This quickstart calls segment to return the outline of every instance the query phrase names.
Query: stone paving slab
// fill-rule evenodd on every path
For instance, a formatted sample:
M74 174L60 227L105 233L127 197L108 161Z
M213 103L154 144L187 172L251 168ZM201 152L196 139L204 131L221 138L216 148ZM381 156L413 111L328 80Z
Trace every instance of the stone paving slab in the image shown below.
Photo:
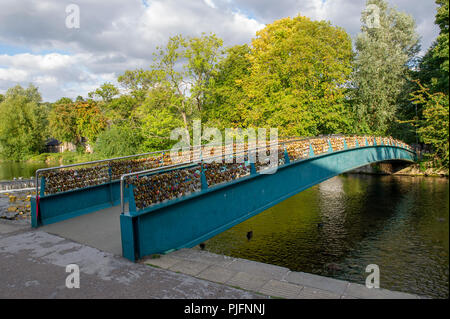
M236 271L250 273L261 278L263 278L267 281L272 279L279 280L283 280L285 276L289 273L289 269L284 267L261 263L253 261L242 259L238 259L236 258L233 262L229 264L228 268Z
M220 283L224 283L231 279L232 277L236 275L236 272L228 269L221 266L215 265L211 265L197 275L198 278L206 279L207 280Z
M166 255L162 255L160 259L146 259L144 263L156 264L168 269L184 273L214 282L220 283L277 298L324 299L377 299L381 298L386 299L416 299L420 296L400 292L396 292L383 289L370 289L365 286L341 280L300 272L293 272L286 268L243 259L229 257L215 254L195 248L196 249L183 249Z
M290 272L286 277L286 281L292 283L328 291L340 295L344 294L349 284L348 282L344 281L317 275L300 272Z
M420 297L416 295L400 292L392 291L380 288L378 289L374 288L370 289L363 285L352 283L350 283L344 294L351 296L359 298L372 299L419 299Z
M271 280L268 282L257 291L265 295L290 299L298 298L300 293L303 288L302 286L276 280Z
M189 275L194 276L198 275L201 271L205 270L209 265L210 264L195 261L185 260L180 260L180 261L174 264L170 267L168 269L175 272L178 272Z
M234 287L242 288L243 289L253 291L257 291L264 285L269 281L268 279L244 272L239 272L224 284Z
M146 260L145 263L150 265L165 269L167 269L173 266L181 261L181 259L172 257L170 256L164 256L163 258L159 257L160 258L151 258Z
M325 290L319 289L318 288L304 287L300 292L298 296L298 298L303 299L341 299L341 295Z

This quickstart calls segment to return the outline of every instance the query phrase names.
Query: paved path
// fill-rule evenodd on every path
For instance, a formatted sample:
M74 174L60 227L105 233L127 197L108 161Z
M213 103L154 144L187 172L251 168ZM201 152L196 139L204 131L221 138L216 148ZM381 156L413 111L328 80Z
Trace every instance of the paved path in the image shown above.
M103 224L105 232L93 229L85 220L88 215L34 230L25 224L5 222L0 220L0 298L187 298L191 299L220 298L266 298L270 297L311 299L366 298L420 298L414 295L380 289L369 289L362 285L300 272L291 272L287 268L214 254L194 248L180 250L169 254L146 259L138 263L133 263L119 256L116 238L109 236L109 232L117 234L115 210L104 210L101 214L107 215L110 225ZM65 267L69 264L77 264L80 268L80 289L69 289L65 287L66 274ZM96 214L89 214L90 220Z
M121 257L39 230L31 230L28 225L12 224L0 221L0 298L152 298L188 298L197 299L220 298L242 299L253 298L268 298L262 295L254 293L167 270L159 269L142 264L132 263ZM65 287L65 282L68 275L65 271L65 267L69 264L77 264L80 268L80 289L69 289Z
M192 276L233 287L236 287L274 297L295 299L419 299L416 295L382 289L370 289L362 285L301 272L293 272L286 268L247 260L219 255L193 248L194 249L184 249L154 258L147 258L141 262L165 269L187 274Z

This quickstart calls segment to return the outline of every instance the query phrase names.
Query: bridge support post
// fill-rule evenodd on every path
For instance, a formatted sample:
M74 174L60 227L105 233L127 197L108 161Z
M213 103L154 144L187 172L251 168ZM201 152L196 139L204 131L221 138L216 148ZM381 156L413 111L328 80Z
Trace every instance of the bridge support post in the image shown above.
M137 222L137 218L130 215L121 214L120 217L121 239L122 243L122 256L132 261L136 261L139 257L138 242L137 229L138 231Z
M333 152L333 148L332 147L331 142L328 138L328 142L329 148L328 152L331 153Z

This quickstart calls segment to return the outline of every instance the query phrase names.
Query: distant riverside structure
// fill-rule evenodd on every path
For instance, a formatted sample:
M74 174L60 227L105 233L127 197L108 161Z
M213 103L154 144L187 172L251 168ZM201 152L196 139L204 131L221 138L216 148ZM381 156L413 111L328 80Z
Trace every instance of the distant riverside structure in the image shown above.
M45 145L45 152L50 153L61 153L66 151L70 151L75 152L76 150L76 146L74 143L70 142L61 142L54 138L48 139ZM85 139L83 137L82 142L82 146L84 146L86 152L88 153L92 153L92 149L91 145L87 144Z

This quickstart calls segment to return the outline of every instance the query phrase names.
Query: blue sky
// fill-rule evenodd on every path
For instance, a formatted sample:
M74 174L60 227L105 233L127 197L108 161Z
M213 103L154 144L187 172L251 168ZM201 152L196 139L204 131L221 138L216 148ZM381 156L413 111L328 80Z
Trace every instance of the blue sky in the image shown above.
M163 0L38 0L1 0L0 5L0 93L17 84L27 86L29 82L38 86L45 101L53 101L63 96L72 97L83 96L105 82L112 82L127 69L149 66L152 60L152 53L158 45L163 45L169 36L177 34L192 35L213 32L223 39L226 45L249 43L257 31L277 19L300 14L316 20L328 20L334 25L343 27L354 38L359 31L361 10L365 7L365 0ZM433 24L436 7L433 0L389 0L388 3L413 16L417 24L417 31L422 38L422 53L426 50L438 34L438 28ZM67 17L66 8L72 2L80 7L80 29L68 29L64 23Z

